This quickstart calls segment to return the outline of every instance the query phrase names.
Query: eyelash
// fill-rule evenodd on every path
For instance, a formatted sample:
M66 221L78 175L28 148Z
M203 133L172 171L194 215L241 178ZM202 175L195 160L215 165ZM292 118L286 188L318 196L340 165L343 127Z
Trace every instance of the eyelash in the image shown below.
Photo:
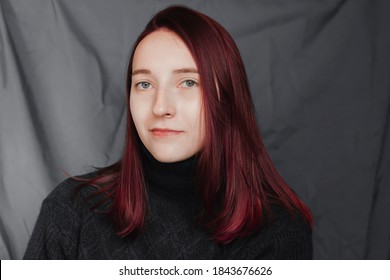
M198 86L198 82L195 81L190 79L187 79L180 83L180 85L186 84L187 82L191 82L194 84L191 86L185 86L185 88L190 88Z
M135 87L142 90L146 90L150 88L148 87L149 88L144 88L143 89L142 84L149 84L147 85L151 86L151 83L144 81L136 83Z
M193 80L189 79L187 79L180 83L179 86L183 85L184 84L183 88L190 88L195 87L199 85L199 83ZM142 81L135 84L136 88L143 90L145 90L149 89L152 84L148 82L144 81ZM190 82L194 84L191 86L186 85L187 82ZM149 86L146 88L142 87L142 85L144 85L146 84Z

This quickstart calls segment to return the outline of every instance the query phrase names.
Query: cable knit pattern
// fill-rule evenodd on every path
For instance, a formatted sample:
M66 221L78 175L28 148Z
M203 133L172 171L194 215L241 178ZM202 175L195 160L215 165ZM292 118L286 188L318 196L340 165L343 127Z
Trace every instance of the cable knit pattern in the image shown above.
M280 207L273 207L273 220L265 225L261 231L248 237L238 239L229 244L221 246L214 243L203 228L195 223L195 217L198 212L200 205L194 190L193 170L195 159L193 158L177 163L161 163L157 161L148 153L144 154L144 162L146 173L150 210L145 229L138 238L118 237L111 222L105 214L90 210L94 202L84 199L97 189L90 187L84 187L78 196L74 197L74 189L79 183L71 179L67 179L56 188L44 201L36 224L25 254L24 259L312 259L312 235L311 228L297 215L293 220L285 209ZM95 174L91 173L83 176L89 178Z

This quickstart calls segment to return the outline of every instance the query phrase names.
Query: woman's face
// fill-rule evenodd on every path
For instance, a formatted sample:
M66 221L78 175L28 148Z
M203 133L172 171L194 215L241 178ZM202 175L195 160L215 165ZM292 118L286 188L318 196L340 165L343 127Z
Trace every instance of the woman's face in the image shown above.
M202 96L198 71L191 54L181 39L174 33L160 29L148 35L140 42L135 51L133 59L130 95L130 110L137 131L141 140L150 153L160 162L177 162L188 158L196 154L203 146L205 132L202 108Z

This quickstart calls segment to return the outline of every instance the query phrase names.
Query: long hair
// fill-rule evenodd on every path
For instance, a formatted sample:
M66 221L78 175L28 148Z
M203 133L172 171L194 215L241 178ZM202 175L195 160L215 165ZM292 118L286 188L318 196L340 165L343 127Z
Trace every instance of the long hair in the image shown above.
M143 38L155 31L162 29L175 33L187 46L197 66L200 78L205 126L205 143L197 158L196 184L203 200L203 211L200 216L200 220L211 233L214 241L218 243L228 243L237 238L246 236L260 229L263 225L266 213L271 212L271 205L276 203L288 209L292 215L298 214L311 225L313 220L309 209L285 182L275 168L264 146L256 120L254 107L251 97L247 77L239 51L234 41L227 31L217 22L204 14L183 6L171 6L157 13L149 22L134 44L128 67L126 88L128 105L130 92L133 57L136 48ZM84 180L83 185L94 185L99 187L98 193L106 194L102 202L110 198L112 201L109 212L118 229L118 235L123 236L137 234L143 229L148 209L148 204L144 174L141 161L140 141L127 104L127 121L125 145L123 155L120 161L99 171L94 179Z

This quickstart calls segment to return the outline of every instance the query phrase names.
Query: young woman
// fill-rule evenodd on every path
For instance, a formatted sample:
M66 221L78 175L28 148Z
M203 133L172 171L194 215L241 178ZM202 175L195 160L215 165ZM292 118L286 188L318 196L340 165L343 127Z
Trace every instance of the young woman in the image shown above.
M90 174L67 180L57 187L45 200L25 255L25 259L307 259L312 258L311 215L309 210L278 174L266 151L258 129L244 66L237 47L228 32L218 23L204 14L182 6L173 6L159 12L153 17L135 43L128 68L127 91L127 132L123 156L119 162Z

